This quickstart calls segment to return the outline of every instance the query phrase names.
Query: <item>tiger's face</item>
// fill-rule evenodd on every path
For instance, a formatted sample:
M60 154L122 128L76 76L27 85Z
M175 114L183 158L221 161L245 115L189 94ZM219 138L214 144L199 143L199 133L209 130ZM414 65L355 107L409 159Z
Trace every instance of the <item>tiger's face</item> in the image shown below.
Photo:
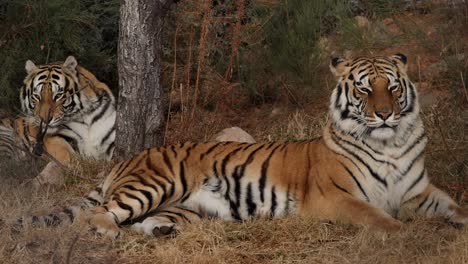
M332 94L330 105L331 118L334 124L343 131L358 138L369 137L379 140L387 140L395 136L396 132L400 125L402 117L417 112L416 90L413 84L409 81L406 71L407 57L401 54L388 57L362 57L351 60L336 58L332 59L330 66L331 70L338 79L338 83Z
M73 56L69 56L63 64L51 64L36 66L32 61L28 60L25 67L28 74L24 81L24 85L21 91L21 98L22 110L38 124L42 122L46 124L50 127L55 127L63 123L66 118L76 113L79 109L79 104L74 103L80 101L76 99L78 90L77 61Z

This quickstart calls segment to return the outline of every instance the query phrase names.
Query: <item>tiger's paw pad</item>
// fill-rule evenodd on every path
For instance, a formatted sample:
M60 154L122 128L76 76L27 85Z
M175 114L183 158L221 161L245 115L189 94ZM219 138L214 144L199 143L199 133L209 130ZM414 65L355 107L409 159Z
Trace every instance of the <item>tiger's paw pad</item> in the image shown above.
M177 234L177 231L174 224L170 226L158 226L154 228L152 232L155 237L174 236Z

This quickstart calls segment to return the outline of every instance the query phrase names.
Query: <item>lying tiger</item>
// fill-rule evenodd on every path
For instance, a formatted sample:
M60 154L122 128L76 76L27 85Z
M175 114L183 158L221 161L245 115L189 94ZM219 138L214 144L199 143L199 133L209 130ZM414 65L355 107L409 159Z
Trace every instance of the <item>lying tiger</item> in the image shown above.
M72 155L78 154L95 158L110 160L114 151L115 128L114 124L116 115L115 106L115 98L107 85L101 82L91 73L79 65L73 56L69 56L63 63L54 63L36 66L32 61L28 60L25 67L27 72L20 94L21 108L25 116L0 119L0 149L4 149L2 154L18 160L22 157L26 156L26 152L34 152L39 155L45 152L49 154L62 165L69 165Z
M53 214L23 218L24 221L41 222L52 225L65 221L73 221L80 211L86 210L89 223L97 233L115 238L121 234L120 226L128 224L136 231L150 235L167 235L179 230L186 224L195 222L206 216L216 217L227 220L242 220L262 216L274 218L291 214L310 215L320 219L341 220L390 232L399 230L403 224L394 217L403 205L412 203L416 212L426 217L441 216L451 223L465 225L468 221L468 210L460 207L445 193L430 184L424 164L424 152L427 140L419 113L417 92L407 75L407 59L402 53L388 57L360 57L353 60L333 59L330 66L339 81L331 96L329 112L330 119L323 131L322 137L303 142L238 143L230 142L189 143L149 149L115 166L101 184L77 205Z

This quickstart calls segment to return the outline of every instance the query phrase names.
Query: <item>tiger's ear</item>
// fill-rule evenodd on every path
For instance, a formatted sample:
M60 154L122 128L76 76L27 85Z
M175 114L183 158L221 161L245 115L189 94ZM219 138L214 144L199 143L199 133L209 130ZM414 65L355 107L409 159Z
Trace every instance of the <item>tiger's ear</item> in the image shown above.
M329 66L331 71L336 77L340 77L348 73L349 73L349 68L350 70L349 64L347 60L341 58L335 57L330 60L330 64Z
M27 60L25 66L25 67L27 74L29 74L35 70L39 68L30 60Z
M390 58L395 65L401 69L405 71L407 70L407 56L401 53L400 53L390 56Z
M65 68L71 71L75 71L78 64L76 59L72 56L68 56L63 64L63 68Z

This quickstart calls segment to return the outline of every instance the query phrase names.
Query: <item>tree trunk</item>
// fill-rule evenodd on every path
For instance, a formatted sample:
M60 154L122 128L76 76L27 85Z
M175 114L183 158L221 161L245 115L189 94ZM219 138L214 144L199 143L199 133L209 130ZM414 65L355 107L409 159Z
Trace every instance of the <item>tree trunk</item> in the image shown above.
M160 83L160 79L162 48L162 33L164 16L173 0L123 0L120 9L120 20L118 54L119 91L116 124L117 129L114 156L118 161L138 153L146 148L159 145L163 142L164 106L164 93Z

